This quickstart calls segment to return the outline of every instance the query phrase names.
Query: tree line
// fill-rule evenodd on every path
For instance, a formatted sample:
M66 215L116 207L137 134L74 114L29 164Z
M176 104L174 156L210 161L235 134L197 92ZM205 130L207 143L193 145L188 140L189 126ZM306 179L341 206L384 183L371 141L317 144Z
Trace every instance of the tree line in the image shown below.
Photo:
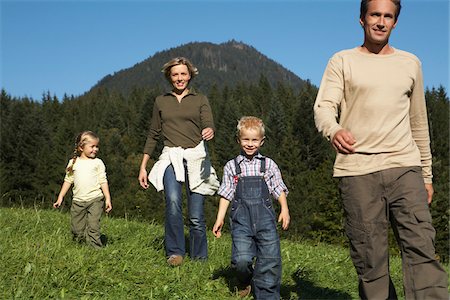
M154 88L136 88L126 95L102 87L78 97L66 96L60 99L46 92L39 101L25 97L21 98L12 97L5 90L1 90L0 109L1 116L0 171L1 205L47 208L55 201L64 177L66 165L73 152L76 134L84 130L92 130L100 136L99 157L105 162L113 203L112 216L164 223L164 202L162 193L158 193L152 188L145 191L140 188L137 178L155 97L166 90L158 85ZM265 77L261 76L258 83L240 83L233 87L212 87L204 93L208 96L214 115L216 130L215 138L207 144L213 165L221 178L225 163L239 153L235 132L237 121L242 115L254 115L263 119L266 125L266 141L260 152L275 160L281 169L283 177L290 191L288 201L292 219L289 231L280 233L283 237L295 240L306 239L311 241L343 244L347 243L343 230L343 214L336 179L331 176L335 154L330 145L317 131L314 125L312 109L318 89L307 80L299 92L280 82L274 88ZM448 261L449 169L449 100L444 87L425 90L429 116L435 193L431 209L434 225L437 231L436 242L437 251L444 261ZM217 212L218 196L209 196L205 205L208 228L212 227ZM71 198L69 193L63 204L64 211L70 207ZM152 159L156 160L162 148L159 142ZM397 251L394 240L391 235L392 251Z

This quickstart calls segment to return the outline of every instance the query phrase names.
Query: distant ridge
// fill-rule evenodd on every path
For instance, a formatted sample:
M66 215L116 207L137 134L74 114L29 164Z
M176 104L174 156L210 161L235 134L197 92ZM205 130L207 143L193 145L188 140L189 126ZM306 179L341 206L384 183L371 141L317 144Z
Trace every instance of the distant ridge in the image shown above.
M100 80L91 90L99 88L106 88L112 91L118 91L127 96L134 88L153 88L158 86L164 89L170 88L160 70L164 63L177 56L184 56L191 60L199 69L199 76L193 80L192 85L202 92L206 93L214 85L220 88L226 86L233 87L239 83L257 83L263 74L274 87L279 82L287 84L297 90L301 88L304 82L301 78L247 44L233 40L219 44L205 42L193 42L159 52L129 68L121 70Z

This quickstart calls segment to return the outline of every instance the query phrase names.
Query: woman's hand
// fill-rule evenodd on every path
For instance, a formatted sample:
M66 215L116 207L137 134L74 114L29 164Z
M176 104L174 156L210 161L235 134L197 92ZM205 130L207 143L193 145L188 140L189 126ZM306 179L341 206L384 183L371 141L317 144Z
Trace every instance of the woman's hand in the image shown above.
M203 129L202 132L202 136L203 140L208 141L214 138L214 131L213 129L208 127L208 128Z
M138 179L140 184L142 188L147 189L149 186L147 178L147 173L146 169L141 169L139 173L139 175Z

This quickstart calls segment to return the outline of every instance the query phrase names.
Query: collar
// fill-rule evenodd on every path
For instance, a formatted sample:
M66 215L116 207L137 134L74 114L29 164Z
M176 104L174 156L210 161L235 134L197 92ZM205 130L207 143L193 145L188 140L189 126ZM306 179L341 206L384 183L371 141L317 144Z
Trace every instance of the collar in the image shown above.
M189 91L189 93L184 97L186 97L190 95L193 95L194 96L198 94L198 93L195 88L191 88L190 86ZM168 91L163 95L167 96L171 96L175 97L172 93L171 89L170 91Z
M252 159L248 159L242 151L241 152L238 156L237 159L238 164L240 164L244 161L245 162L252 162L256 160L254 159L262 160L264 156L258 151L259 152L255 155L254 155Z

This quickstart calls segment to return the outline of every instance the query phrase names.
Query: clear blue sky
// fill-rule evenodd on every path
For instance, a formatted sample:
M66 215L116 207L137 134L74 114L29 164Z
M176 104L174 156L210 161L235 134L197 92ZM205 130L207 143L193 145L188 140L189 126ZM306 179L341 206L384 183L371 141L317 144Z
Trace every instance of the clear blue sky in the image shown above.
M233 39L250 45L304 79L310 79L313 84L319 85L323 71L330 56L339 50L354 47L362 43L363 33L359 25L359 0L297 0L245 1L215 0L193 1L186 0L144 1L86 1L39 1L1 0L1 68L0 79L1 85L10 95L18 97L29 96L39 101L46 90L60 98L65 94L77 96L88 90L106 75L128 68L160 51L195 41L221 43ZM422 60L425 84L429 88L442 85L449 90L449 0L404 0L399 22L389 41L394 47L414 53Z

